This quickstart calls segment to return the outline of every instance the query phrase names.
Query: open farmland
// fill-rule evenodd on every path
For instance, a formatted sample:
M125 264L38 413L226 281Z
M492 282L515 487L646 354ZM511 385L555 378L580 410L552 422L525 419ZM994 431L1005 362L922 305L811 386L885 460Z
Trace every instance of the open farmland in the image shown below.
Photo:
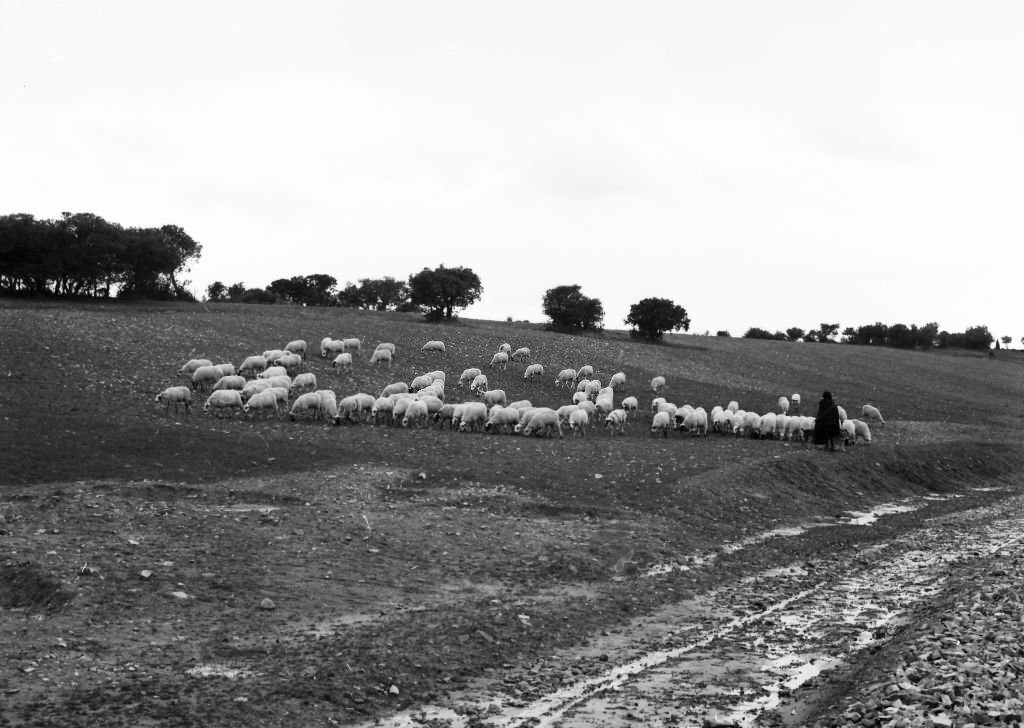
M0 302L0 549L0 725L357 725L379 717L398 725L564 725L641 720L642 706L587 719L586 710L622 686L590 681L686 637L665 625L693 624L724 639L748 624L710 624L730 607L747 619L812 589L851 564L866 570L925 547L905 540L941 518L964 530L927 536L950 554L989 524L1019 516L1024 456L1024 358L1010 351L999 357L673 335L662 346L639 343L616 331L593 337L557 335L534 326L478 321L431 325L412 315L278 306L61 304ZM456 382L463 368L478 366L512 399L556 406L570 400L553 382L558 369L592 364L602 382L623 370L629 393L650 404L650 377L665 375L669 400L710 407L736 398L747 410L768 411L781 394L802 393L806 412L828 388L853 416L867 401L880 407L889 424L873 428L875 443L832 455L798 443L727 438L651 437L643 419L622 438L597 430L584 438L547 438L205 416L197 394L192 414L167 414L153 399L190 357L233 362L301 337L314 348L327 335L398 345L393 368L371 369L365 348L351 372L337 373L313 352L308 369L341 397L442 368L449 402L470 397ZM523 362L495 372L486 365L501 342L529 347L545 369L543 380L523 382ZM674 696L678 726L743 701L725 690L719 698ZM939 582L913 603L888 605L893 617L870 628L892 638L903 616L950 597ZM795 564L792 584L740 588L758 575ZM978 541L962 559L942 562L944 573L974 565L990 546ZM842 694L857 657L833 668L829 696ZM885 504L898 505L868 528L849 516ZM419 353L430 338L446 342L445 355ZM669 649L670 657L638 674L686 660ZM1000 530L991 543L1021 543Z

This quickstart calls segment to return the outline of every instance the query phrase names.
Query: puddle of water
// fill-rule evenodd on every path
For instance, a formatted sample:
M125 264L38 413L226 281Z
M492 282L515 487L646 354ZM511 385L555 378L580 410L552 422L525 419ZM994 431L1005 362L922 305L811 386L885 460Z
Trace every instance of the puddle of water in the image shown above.
M185 671L190 677L203 678L224 678L233 680L254 677L256 673L242 668L234 668L224 665L212 663L210 664L199 665Z
M848 525L870 525L878 521L882 516L919 510L922 506L918 505L890 503L888 504L882 504L864 512L856 511L849 511L847 516L842 517L838 519L839 522Z

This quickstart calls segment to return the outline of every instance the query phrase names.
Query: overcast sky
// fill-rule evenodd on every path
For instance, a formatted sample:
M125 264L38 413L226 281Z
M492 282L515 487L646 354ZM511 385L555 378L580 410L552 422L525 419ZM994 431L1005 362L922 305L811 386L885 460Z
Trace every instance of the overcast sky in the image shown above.
M937 322L950 332L985 323L995 336L1024 337L1019 260L1024 229L1024 2L1003 2L728 2L388 1L192 2L0 0L0 211L56 219L62 211L91 212L127 226L181 225L204 249L189 276L198 295L214 280L260 288L277 278L325 272L340 280L407 275L438 264L471 266L483 279L484 297L463 316L542 321L541 299L548 287L575 283L604 303L608 328L621 328L630 304L650 295L669 298L688 309L694 332L840 324Z

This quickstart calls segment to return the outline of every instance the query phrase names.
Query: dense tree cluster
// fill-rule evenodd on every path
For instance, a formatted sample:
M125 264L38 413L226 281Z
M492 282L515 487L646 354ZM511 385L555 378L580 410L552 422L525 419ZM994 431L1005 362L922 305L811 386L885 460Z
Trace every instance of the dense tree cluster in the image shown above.
M542 310L551 320L548 329L560 331L572 331L601 330L603 326L604 310L601 300L583 295L579 284L561 285L547 290L542 300Z
M38 220L27 214L0 215L0 292L38 295L102 297L194 298L187 288L188 282L179 280L179 276L188 271L188 263L199 258L203 247L178 226L168 224L158 228L126 228L89 213L65 213L57 220Z
M995 340L986 326L974 326L958 334L939 329L939 324L932 322L921 326L898 323L891 325L877 323L856 327L847 327L842 333L842 342L857 345L880 346L908 349L961 348L980 350L989 348ZM774 333L758 327L752 327L744 334L745 338L814 342L834 342L833 338L838 332L839 324L820 323L817 328L805 332L797 327ZM1009 343L1010 337L1004 337L1004 343Z

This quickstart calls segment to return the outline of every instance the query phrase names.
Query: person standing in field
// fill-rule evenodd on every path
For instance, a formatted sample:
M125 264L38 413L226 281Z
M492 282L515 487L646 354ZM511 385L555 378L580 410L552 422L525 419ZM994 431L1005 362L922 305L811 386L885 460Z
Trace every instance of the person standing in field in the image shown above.
M830 391L825 391L819 403L814 428L814 445L824 445L826 450L835 451L837 442L840 436L840 422L839 411ZM842 446L841 451L846 449Z

